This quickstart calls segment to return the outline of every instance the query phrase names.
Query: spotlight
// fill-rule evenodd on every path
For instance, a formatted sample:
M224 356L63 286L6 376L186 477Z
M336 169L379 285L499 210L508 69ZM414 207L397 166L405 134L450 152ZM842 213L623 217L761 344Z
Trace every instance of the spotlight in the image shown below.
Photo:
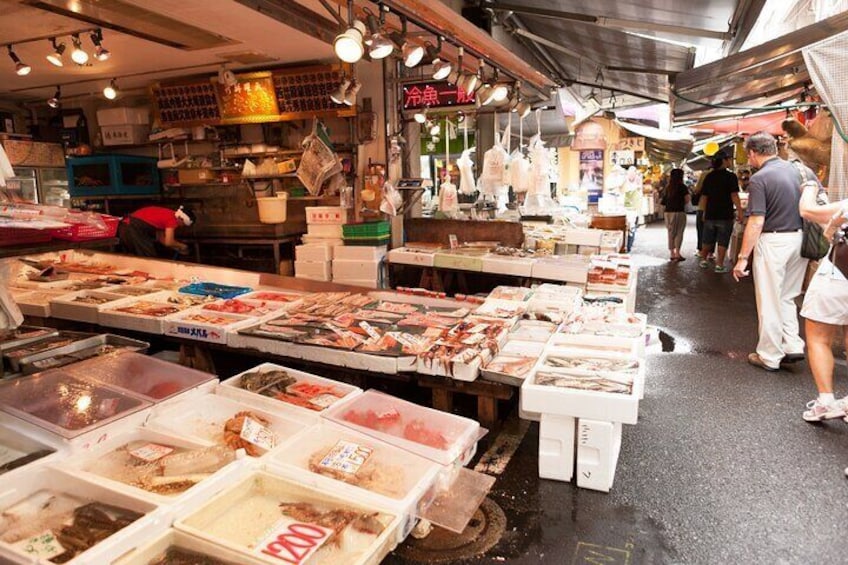
M483 83L483 84L476 94L476 99L480 106L484 106L490 104L494 99L494 90L491 85L487 83Z
M510 112L515 112L517 111L517 107L520 101L520 100L517 95L514 95L514 96L510 98L508 102L507 107Z
M503 83L497 83L493 88L493 100L496 102L503 102L507 98L509 91L508 86Z
M81 66L86 64L89 59L89 55L82 48L81 42L79 34L72 34L72 41L74 48L71 54L71 59L77 64Z
M457 86L465 91L469 95L475 91L478 81L477 75L468 72L460 73L460 75L457 82Z
M433 80L443 80L451 74L452 70L452 65L447 61L440 59L441 47L441 38L439 38L439 44L438 48L434 47L431 44L427 49L427 54L433 68Z
M110 100L116 99L118 92L118 87L115 79L113 78L107 86L103 89L103 93L104 97Z
M15 64L15 71L18 76L25 76L29 74L32 70L30 66L22 62L13 49L12 45L7 45L9 56Z
M388 57L394 51L394 45L390 39L381 31L380 23L372 13L367 16L367 23L371 36L366 42L369 46L369 56L373 59L382 59Z
M95 59L102 62L108 60L111 55L110 51L109 51L102 46L102 30L99 28L92 32L90 36L91 40L95 47Z
M525 118L531 113L532 109L530 104L524 101L518 103L515 111L520 118Z
M335 37L334 44L334 49L336 54L343 62L354 63L360 60L364 53L364 42L365 26L361 21L357 20L346 30Z
M50 108L56 109L61 106L61 87L57 85L56 90L52 98L48 99L47 103Z
M465 113L461 111L459 111L456 116L457 120L457 123L462 123L465 121L466 117Z
M59 67L63 67L63 61L62 57L64 52L66 49L66 45L63 43L57 43L56 38L50 38L51 45L53 49L53 52L47 55L46 58L49 62L55 66Z
M339 85L337 89L333 91L330 95L332 101L337 104L341 104L345 103L346 93L351 84L351 80L345 79Z
M424 124L428 121L427 116L428 112L428 108L426 107L421 110L415 113L413 117L416 122L420 124Z
M401 51L404 64L407 68L412 68L419 64L425 54L425 50L423 46L407 39L407 22L406 18L402 18L402 28L401 32L395 32L390 35L391 38Z
M429 132L431 136L436 136L440 134L441 130L440 124L438 123L431 123L431 125L429 125Z
M343 102L348 106L354 106L356 102L356 97L362 86L362 85L358 80L354 78L351 84L347 90Z

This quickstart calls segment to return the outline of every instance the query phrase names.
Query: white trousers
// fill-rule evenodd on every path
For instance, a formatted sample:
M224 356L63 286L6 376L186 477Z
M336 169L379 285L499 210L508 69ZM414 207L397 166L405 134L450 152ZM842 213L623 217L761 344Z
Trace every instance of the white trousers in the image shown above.
M757 352L764 363L771 367L777 368L785 355L804 353L804 342L799 336L798 314L795 299L800 295L808 261L800 256L802 237L801 231L787 233L762 233L756 245L753 262L755 291L758 316L759 341L757 347Z

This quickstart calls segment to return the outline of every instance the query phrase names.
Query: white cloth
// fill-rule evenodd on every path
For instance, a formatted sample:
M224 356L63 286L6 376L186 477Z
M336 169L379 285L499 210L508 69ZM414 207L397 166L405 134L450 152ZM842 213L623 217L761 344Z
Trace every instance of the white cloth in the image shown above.
M471 153L476 151L476 146L463 151L460 157L456 162L458 168L460 173L460 178L459 193L466 195L473 194L477 189L474 177L473 168L474 164L471 158Z
M766 365L777 369L784 355L804 353L804 343L799 334L798 314L795 299L800 295L808 260L801 257L800 252L803 234L799 231L784 233L762 233L756 245L753 258L754 280L759 330L759 339L756 351Z
M848 279L825 257L821 262L806 291L801 313L802 317L817 322L834 325L848 325Z

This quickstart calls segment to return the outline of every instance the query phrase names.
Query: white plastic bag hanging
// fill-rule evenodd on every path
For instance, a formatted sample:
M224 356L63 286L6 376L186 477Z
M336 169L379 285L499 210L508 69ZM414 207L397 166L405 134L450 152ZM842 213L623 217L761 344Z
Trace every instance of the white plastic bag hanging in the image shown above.
M450 169L450 160L449 145L451 134L449 124L447 119L445 119L445 175L442 183L440 187L440 193L439 210L444 214L451 217L459 213L459 204L456 186L451 182Z
M529 188L530 172L530 163L523 153L523 118L519 118L519 142L518 146L512 154L510 158L509 168L510 178L510 183L515 193L518 194L527 192Z
M508 154L504 148L498 136L497 123L497 114L494 115L495 131L495 143L493 147L484 153L483 170L481 176L478 182L478 187L482 196L495 196L504 191L504 179Z
M468 148L468 140L467 119L463 124L463 151L456 163L459 170L460 182L459 189L459 193L466 195L473 194L477 189L474 176L473 167L474 164L470 154L476 151L476 147Z

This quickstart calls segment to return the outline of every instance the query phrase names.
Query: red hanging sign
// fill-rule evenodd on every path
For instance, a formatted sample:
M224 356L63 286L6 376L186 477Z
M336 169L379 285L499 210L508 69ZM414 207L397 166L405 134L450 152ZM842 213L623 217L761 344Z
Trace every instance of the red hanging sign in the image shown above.
M408 84L403 87L403 109L412 110L428 107L432 108L470 105L475 103L475 93L468 94L457 86L443 81L434 81Z

